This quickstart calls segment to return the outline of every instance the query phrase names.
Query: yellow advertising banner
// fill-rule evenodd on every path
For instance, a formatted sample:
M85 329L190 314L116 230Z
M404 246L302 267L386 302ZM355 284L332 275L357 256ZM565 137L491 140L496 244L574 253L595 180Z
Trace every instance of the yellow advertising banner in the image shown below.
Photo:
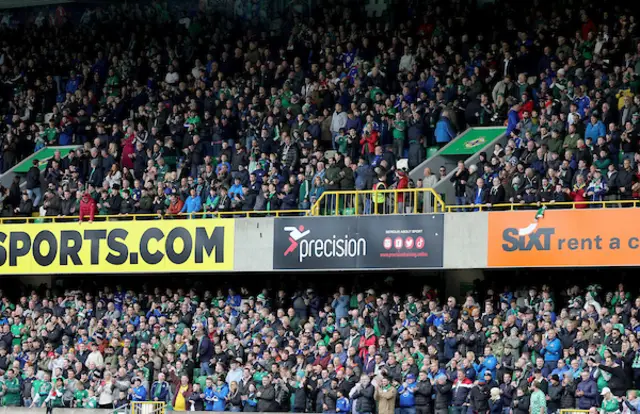
M233 271L234 219L185 219L180 220L118 221L83 223L61 223L6 225L0 226L0 274L8 275L25 274L38 274L149 273L227 271Z

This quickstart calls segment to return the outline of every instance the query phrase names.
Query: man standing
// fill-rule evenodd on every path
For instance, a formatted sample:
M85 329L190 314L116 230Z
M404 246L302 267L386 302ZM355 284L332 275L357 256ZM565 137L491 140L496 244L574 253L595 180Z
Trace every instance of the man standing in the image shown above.
M415 397L415 410L416 414L427 414L431 412L433 403L432 398L433 388L431 383L427 376L427 373L424 371L420 371L416 388L414 393Z
M345 128L347 121L347 114L343 110L341 103L336 103L334 112L331 120L330 129L331 134L332 138L332 148L336 151L336 138L339 133L341 128Z
M351 399L355 401L356 406L355 407L357 414L373 413L376 411L376 407L374 397L375 390L373 386L370 382L370 378L364 373L361 377L360 382L351 390L350 395ZM395 401L395 388L393 391L393 401ZM381 386L384 388L385 381L384 379ZM388 378L385 384L389 383ZM392 409L391 413L393 413Z
M530 401L530 414L547 414L547 408L546 397L544 393L540 388L538 381L533 381L532 386L532 391Z
M415 401L415 392L416 388L415 377L413 374L408 374L405 379L405 382L400 386L398 390L399 398L399 414L416 414Z

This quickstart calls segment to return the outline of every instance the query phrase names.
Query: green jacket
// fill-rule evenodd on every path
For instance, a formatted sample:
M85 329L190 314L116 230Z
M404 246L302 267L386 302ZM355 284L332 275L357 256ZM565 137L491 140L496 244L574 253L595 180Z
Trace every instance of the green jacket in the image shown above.
M2 406L16 406L20 405L21 400L20 387L20 383L18 379L14 377L13 379L5 379L4 384L6 387L5 394L2 401Z
M79 390L75 391L74 395L74 399L76 403L76 407L79 408L84 408L84 402L83 400L88 398L88 391L83 389L82 391Z
M539 389L531 394L530 401L530 414L541 414L542 412L546 413L546 398L544 392Z
M337 137L336 138L336 142L338 146L338 151L343 154L347 154L348 139L349 135L341 135Z
M619 407L618 401L614 398L612 398L608 400L603 400L600 408L606 413L610 413L618 411Z
M330 191L339 189L339 183L341 178L340 173L340 168L334 164L335 165L331 165L326 169L325 180L327 180L325 183L325 188Z
M403 120L395 120L394 123L393 132L392 130L393 138L396 139L402 140L405 138L406 122Z
M577 149L577 141L581 138L579 134L577 133L573 133L575 134L567 135L565 138L563 144L567 146L568 149L573 149L571 150Z
M139 205L140 209L146 211L151 211L153 207L153 199L147 195L148 196L143 196L140 198Z

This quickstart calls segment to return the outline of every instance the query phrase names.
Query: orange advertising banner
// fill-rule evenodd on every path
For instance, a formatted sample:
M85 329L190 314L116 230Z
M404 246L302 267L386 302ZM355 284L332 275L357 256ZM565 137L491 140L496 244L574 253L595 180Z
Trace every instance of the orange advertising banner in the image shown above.
M536 219L536 210L523 211L495 212L489 213L488 231L488 267L542 267L577 266L636 266L640 264L640 209L630 208L600 209L547 210L542 218Z

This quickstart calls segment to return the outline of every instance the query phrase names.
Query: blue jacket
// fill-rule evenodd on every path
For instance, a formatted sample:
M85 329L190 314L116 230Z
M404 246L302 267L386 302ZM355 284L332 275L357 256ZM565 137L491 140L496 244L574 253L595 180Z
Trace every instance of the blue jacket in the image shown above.
M492 378L496 378L496 370L497 360L495 356L491 355L486 357L481 365L477 365L476 368L477 378L484 378L484 372L487 371L491 372Z
M348 295L343 295L333 300L331 307L335 310L336 320L339 321L343 317L347 317L348 315L349 305L350 299Z
M447 360L453 359L455 353L457 349L457 346L458 342L456 338L447 337L443 340L444 344L444 355Z
M349 399L345 397L342 397L337 400L336 405L336 411L339 412L343 412L347 413L351 411L350 408L350 404Z
M248 395L248 399L246 400L244 404L249 406L252 407L256 407L257 405L257 399L254 393L252 393Z
M68 93L74 94L77 90L82 80L79 76L75 76L75 77L69 79L67 82L65 90Z
M166 402L169 394L169 384L165 381L161 383L157 381L153 383L151 390L151 394L150 399L155 401L156 397L159 402Z
M198 352L198 362L209 362L213 356L213 347L211 341L209 337L205 335L202 338L202 342L196 345Z
M360 118L358 117L354 117L354 119L351 119L347 118L346 127L345 125L345 130L348 131L352 128L356 130L356 132L360 133L362 129L362 122Z
M213 411L218 411L220 412L225 411L226 403L225 399L229 393L229 389L227 384L223 384L220 388L216 387L213 391L214 396Z
M595 125L590 122L587 123L585 131L585 138L591 138L594 144L599 136L605 137L606 133L606 127L602 121L597 121Z
M506 136L509 137L512 131L516 129L519 119L518 112L512 109L508 111L508 121L506 133Z
M438 122L437 121L436 127L434 132L435 138L437 143L447 143L451 141L455 137L455 133L448 118L442 116Z
M196 195L195 197L189 196L186 200L181 211L183 213L191 213L198 212L202 209L202 204L200 196Z
M586 381L582 381L578 383L577 387L577 391L583 391L585 394L577 399L577 408L583 410L588 410L592 407L597 406L597 400L598 392L596 383L593 379L589 379Z
M565 374L570 375L569 370L569 368L566 364L563 368L556 368L551 371L551 376L556 375L562 380L565 375Z
M230 197L232 197L236 195L234 194L243 195L242 186L241 184L235 184L230 187L228 192Z
M147 401L147 390L142 385L138 387L134 387L133 390L132 401Z
M205 400L205 410L208 411L214 411L214 406L216 397L215 396L214 389L212 388L205 388L204 392Z
M416 388L416 382L406 385L408 386L401 385L398 390L399 398L399 407L415 407L415 399L414 392Z
M225 303L226 304L232 307L240 307L242 300L241 296L236 294L237 295L232 296L228 296Z
M562 350L562 345L560 340L557 337L552 340L547 342L547 345L541 350L541 354L543 354L545 362L557 362L560 358Z
M574 102L577 106L578 108L578 112L583 119L586 111L589 107L591 102L589 97L585 95L583 96L575 99Z

